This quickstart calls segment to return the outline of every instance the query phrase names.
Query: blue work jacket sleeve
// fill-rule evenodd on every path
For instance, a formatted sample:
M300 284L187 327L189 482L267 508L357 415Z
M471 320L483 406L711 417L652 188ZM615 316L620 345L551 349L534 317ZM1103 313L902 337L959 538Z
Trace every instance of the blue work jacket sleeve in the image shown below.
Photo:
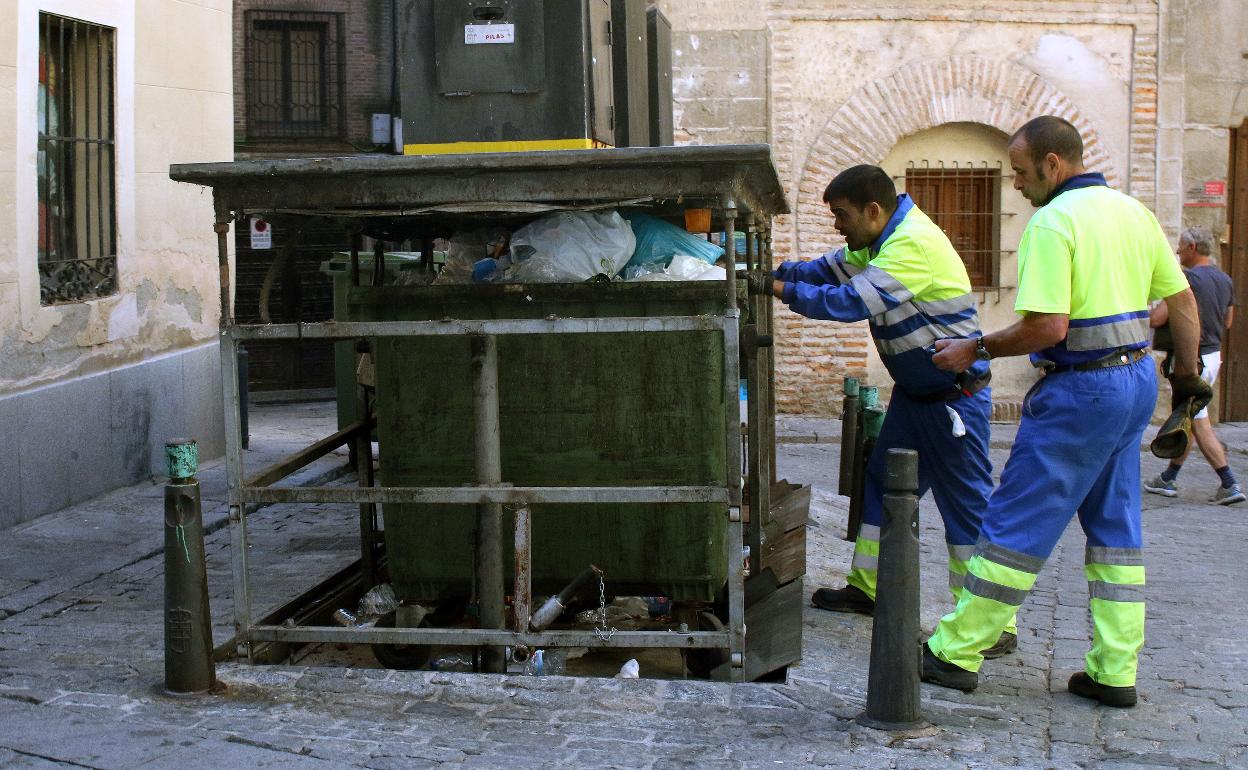
M864 320L887 312L912 298L912 292L886 272L873 266L869 266L842 285L816 285L794 282L786 282L782 298L794 312L811 319L850 322Z
M843 262L844 249L843 248L809 261L786 261L773 271L773 277L777 280L788 282L799 282L814 285L838 285L848 281L849 277Z

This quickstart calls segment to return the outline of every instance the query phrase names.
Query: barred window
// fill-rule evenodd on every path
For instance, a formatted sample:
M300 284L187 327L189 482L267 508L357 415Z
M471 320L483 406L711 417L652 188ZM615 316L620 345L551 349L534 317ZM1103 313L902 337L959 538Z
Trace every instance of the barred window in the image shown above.
M332 13L249 11L245 15L246 40L245 57L246 131L249 139L300 138L340 138L343 134L343 108L344 57L342 47L341 14Z
M1001 198L1001 171L999 167L978 166L946 167L910 167L906 169L905 181L906 189L916 203L946 234L964 261L972 287L989 288L999 286Z
M38 206L38 266L42 305L79 301L111 294L117 291L114 107L114 29L52 14L39 13L39 30L37 182Z

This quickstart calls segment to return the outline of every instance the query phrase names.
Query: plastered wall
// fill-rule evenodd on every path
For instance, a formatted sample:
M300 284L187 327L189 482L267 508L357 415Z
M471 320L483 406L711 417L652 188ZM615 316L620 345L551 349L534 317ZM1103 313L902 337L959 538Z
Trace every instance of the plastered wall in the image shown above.
M0 88L0 298L0 394L11 393L129 363L213 339L218 319L218 272L209 193L168 180L169 163L231 159L230 0L12 0L0 6ZM113 296L51 307L40 305L37 266L37 147L38 17L40 10L110 26L116 30L115 106L118 291Z

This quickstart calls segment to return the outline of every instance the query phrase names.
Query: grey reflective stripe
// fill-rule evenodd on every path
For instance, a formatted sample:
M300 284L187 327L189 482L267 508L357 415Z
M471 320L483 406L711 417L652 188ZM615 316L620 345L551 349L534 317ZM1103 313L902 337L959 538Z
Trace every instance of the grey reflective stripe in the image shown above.
M886 312L888 308L875 285L865 276L865 275L860 273L850 280L850 285L855 289L872 317L878 316Z
M1084 351L1116 348L1149 341L1149 318L1143 317L1084 327L1068 327L1066 342L1067 349L1073 351Z
M854 274L860 272L861 268L844 262L844 258L845 248L826 253L823 257L833 271L840 283L844 284L849 282Z
M1088 546L1085 550L1085 564L1099 564L1117 566L1144 566L1142 549L1134 548L1102 547L1094 547Z
M970 593L979 597L996 601L1013 606L1020 606L1026 597L1027 591L1004 586L981 578L969 572L964 580L963 587Z
M857 538L878 542L880 538L881 532L880 526L862 523Z
M855 552L850 567L863 569L878 570L878 557L866 554Z
M932 324L933 327L945 337L967 337L979 330L979 324L977 315L958 322L952 325Z
M900 282L886 271L880 268L868 265L861 274L880 290L889 294L898 302L904 302L913 299L914 294Z
M986 540L981 539L976 546L976 554L999 565L1037 575L1043 567L1044 559L1008 549Z
M873 326L882 327L890 326L905 320L919 313L918 309L913 302L905 302L879 316L872 319Z
M898 355L913 349L926 347L936 340L949 335L941 334L933 325L925 325L901 337L890 339L875 338L875 343L881 355Z
M1119 602L1145 602L1144 594L1145 584L1119 584L1100 581L1089 581L1089 590L1090 598Z
M950 589L956 591L962 588L964 584L964 575L954 572L950 569L948 583Z
M976 309L976 302L970 293L942 300L922 301L914 300L914 304L923 312L929 315L948 315L962 312L967 309Z
M972 545L960 545L946 544L950 558L956 559L962 562L967 562L974 554L976 546Z

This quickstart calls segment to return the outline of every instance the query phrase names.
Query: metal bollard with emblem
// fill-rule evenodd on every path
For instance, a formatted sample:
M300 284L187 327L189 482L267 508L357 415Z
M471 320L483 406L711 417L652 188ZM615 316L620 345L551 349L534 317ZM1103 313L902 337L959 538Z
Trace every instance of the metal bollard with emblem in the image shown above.
M918 486L918 453L909 449L889 449L886 456L886 471L875 610L873 623L866 710L858 719L859 723L871 728L894 731L916 730L924 726L920 708L919 603L919 557L918 500L915 494Z
M176 439L166 443L167 470L169 477L164 496L165 568L165 688L172 693L198 693L210 690L215 683L215 670L212 658L211 624L208 599L200 489L197 478L198 448L194 439Z

